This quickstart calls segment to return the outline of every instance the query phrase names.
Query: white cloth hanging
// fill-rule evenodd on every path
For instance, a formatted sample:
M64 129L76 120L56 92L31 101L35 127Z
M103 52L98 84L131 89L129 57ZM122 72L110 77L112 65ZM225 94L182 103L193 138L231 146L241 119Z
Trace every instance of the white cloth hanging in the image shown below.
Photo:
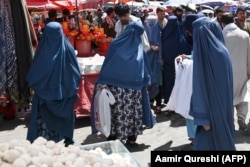
M192 93L193 67L193 60L187 59L182 60L182 59L179 55L175 60L175 66L176 74L175 83L172 91L170 97L169 101L165 109L174 111L179 114L183 116L185 118L193 119L193 117L189 115L191 98ZM179 61L179 62L176 61L180 60Z

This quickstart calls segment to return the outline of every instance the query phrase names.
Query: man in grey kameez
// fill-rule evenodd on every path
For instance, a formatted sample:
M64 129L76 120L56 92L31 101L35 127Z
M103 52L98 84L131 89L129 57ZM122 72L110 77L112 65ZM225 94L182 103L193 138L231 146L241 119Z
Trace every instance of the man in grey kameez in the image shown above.
M246 119L248 112L248 103L250 99L247 89L247 83L249 79L250 73L250 43L249 34L245 31L241 30L234 22L234 18L232 13L227 12L222 15L223 34L225 41L227 49L228 48L230 55L232 63L233 75L233 83L234 93L233 104L237 112L237 115L239 127L240 130L247 131Z

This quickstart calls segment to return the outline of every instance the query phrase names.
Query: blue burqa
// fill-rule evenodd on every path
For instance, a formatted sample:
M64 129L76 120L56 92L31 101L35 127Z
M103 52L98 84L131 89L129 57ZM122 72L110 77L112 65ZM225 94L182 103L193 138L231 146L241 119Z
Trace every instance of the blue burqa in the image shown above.
M75 104L80 78L80 73L74 49L68 40L64 35L60 24L56 22L51 22L46 25L45 30L41 38L32 63L27 76L27 81L29 85L34 91L34 95L32 101L32 116L28 131L27 139L32 142L38 137L37 120L39 114L44 122L45 122L48 129L56 131L60 136L62 138L66 137L72 139L75 121L74 102Z
M182 54L190 55L191 51L191 47L187 44L186 39L186 33L183 28L181 24L179 22L176 16L170 16L168 20L168 22L162 33L162 49L163 69L163 88L164 102L167 103L171 94L174 85L175 79L175 65L174 61L176 57Z
M194 150L235 150L234 137L233 105L233 87L232 68L229 53L225 46L222 31L218 24L205 17L203 17L196 20L193 24L193 37L194 41L193 50L193 92L191 102L191 109L190 113L194 118L195 124L198 125L195 138ZM205 125L210 125L211 129L207 131L202 127Z
M142 25L136 22L131 22L126 28L122 34L117 37L112 41L110 45L104 62L98 78L95 84L109 85L116 86L116 87L140 90L142 91L143 119L143 123L149 128L153 127L156 119L152 116L149 98L146 87L150 84L150 78L151 74L150 70L143 47L141 36L144 31L144 29ZM92 133L96 133L94 118L94 107L95 106L91 105L91 119ZM95 95L96 89L96 85L92 101L94 105L93 100Z
M146 53L151 70L152 74L151 79L151 84L149 87L149 93L150 99L152 99L156 97L159 92L159 87L161 84L161 76L162 56L161 54L162 52L161 40L162 32L161 28L156 18L155 20L151 19L146 19L145 23L145 27L148 38L150 45L158 46L159 48L158 52L151 49Z

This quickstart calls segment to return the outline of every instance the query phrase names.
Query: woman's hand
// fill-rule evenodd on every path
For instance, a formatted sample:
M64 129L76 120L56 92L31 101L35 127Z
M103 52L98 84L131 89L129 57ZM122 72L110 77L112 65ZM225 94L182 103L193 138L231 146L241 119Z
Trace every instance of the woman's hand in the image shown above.
M151 45L151 49L154 51L159 51L159 47L154 45Z
M207 131L209 131L211 128L211 126L209 125L204 125L203 128Z
M188 57L187 55L183 54L181 55L180 55L177 57L176 58L177 63L181 62Z

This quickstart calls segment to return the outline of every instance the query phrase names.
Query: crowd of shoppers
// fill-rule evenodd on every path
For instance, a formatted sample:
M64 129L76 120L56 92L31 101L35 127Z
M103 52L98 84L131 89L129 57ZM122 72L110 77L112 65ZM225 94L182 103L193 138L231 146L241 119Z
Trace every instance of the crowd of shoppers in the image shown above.
M190 109L189 113L193 119L186 119L186 126L193 150L235 150L234 135L235 128L234 123L234 107L237 112L237 117L240 130L247 131L247 120L249 96L247 92L247 85L250 75L250 45L248 28L249 24L246 20L246 9L239 8L235 14L217 8L213 19L204 15L195 13L189 14L182 7L177 7L172 14L167 14L165 7L158 7L154 14L145 12L142 19L131 14L130 7L126 4L121 2L106 10L107 14L104 18L102 9L98 9L95 17L88 13L85 18L91 23L104 28L106 34L114 39L111 43L98 78L96 82L91 109L91 119L92 133L97 133L95 126L94 99L97 89L109 89L115 98L115 104L111 106L111 131L106 140L113 140L118 139L133 147L137 146L137 136L143 134L144 128L152 128L156 122L155 114L165 111L165 116L176 115L175 111L165 110L164 104L167 107L175 82L176 73L175 68L175 58L181 55L183 59L190 58L193 62L192 93L190 102ZM65 145L73 144L74 116L73 106L76 99L76 94L79 84L80 75L74 50L64 36L55 10L50 10L49 19L42 35L31 67L27 77L28 84L34 91L32 103L32 117L28 132L28 139L33 142L39 135L57 141L65 138ZM70 13L65 13L64 18L68 18ZM180 115L179 119L184 118ZM47 69L43 70L45 65Z

